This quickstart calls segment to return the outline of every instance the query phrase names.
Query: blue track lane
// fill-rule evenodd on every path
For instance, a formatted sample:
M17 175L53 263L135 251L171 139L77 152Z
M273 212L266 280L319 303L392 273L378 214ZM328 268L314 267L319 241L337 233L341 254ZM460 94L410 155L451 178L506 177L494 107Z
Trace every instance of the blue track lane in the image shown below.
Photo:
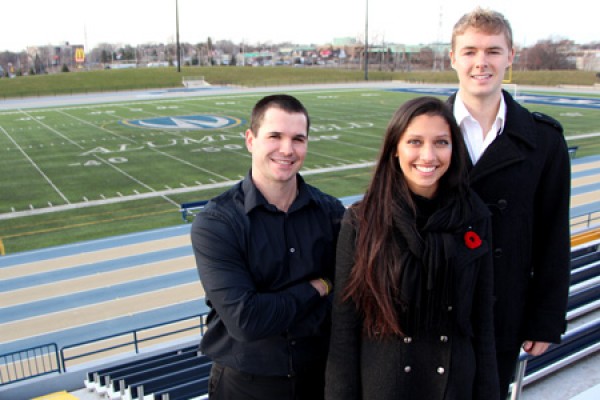
M28 303L7 307L0 308L0 323L4 323L53 313L100 303L159 290L173 287L178 285L187 284L198 280L198 272L194 269L134 281L62 296L54 297Z
M101 337L114 335L118 333L128 332L155 324L163 323L167 321L194 316L209 311L203 299L187 302L172 305L162 308L135 314L130 316L112 319L82 326L36 336L7 343L0 343L0 354L4 354L42 345L44 344L55 343L61 348L68 345L94 339Z
M154 240L158 240L183 235L189 235L191 226L182 224L174 227L152 230L143 232L124 235L66 245L19 253L10 254L0 258L0 268L61 257L74 255L106 249L141 243Z
M175 248L146 253L138 255L115 259L75 266L47 272L15 278L0 281L0 291L16 290L54 282L114 271L125 268L168 260L175 258L192 255L192 251L190 246L184 246Z

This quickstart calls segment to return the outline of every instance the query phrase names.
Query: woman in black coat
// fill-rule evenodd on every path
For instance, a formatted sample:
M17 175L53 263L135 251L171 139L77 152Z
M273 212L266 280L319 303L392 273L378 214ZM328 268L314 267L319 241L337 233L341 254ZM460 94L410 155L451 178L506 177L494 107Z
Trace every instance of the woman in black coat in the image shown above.
M421 97L404 103L397 111L388 126L373 178L362 201L352 206L345 215L338 241L331 341L326 374L326 396L327 400L450 399L498 399L498 390L493 333L492 265L490 251L490 222L488 209L467 186L466 153L459 129L449 108L441 101L432 97Z

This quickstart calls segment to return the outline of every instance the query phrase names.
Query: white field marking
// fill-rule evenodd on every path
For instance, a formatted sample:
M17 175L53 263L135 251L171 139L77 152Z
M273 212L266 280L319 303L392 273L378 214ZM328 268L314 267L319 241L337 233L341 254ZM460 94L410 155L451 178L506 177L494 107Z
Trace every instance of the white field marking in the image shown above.
M111 163L96 155L94 155L95 158L102 162L106 165L114 169L134 182L140 185L152 192L156 192L155 189L136 178L126 172L115 165L115 164ZM174 205L178 206L180 205L169 198L165 195L161 195L161 197L168 202Z
M220 179L229 180L229 178L218 174L204 168L200 167L180 158L155 148L148 148L151 150L164 156L172 159L178 162L201 171L211 175L217 176ZM132 139L123 137L120 135L104 127L98 126L92 123L76 117L69 114L63 111L57 111L67 116L89 125L95 128L99 129L112 135L120 138L137 144L138 142ZM178 136L182 137L182 133L178 133ZM118 119L123 117L117 116ZM152 113L150 114L157 115Z
M83 150L85 148L78 143L74 141L57 130L46 124L40 120L38 119L33 118L28 112L21 110L19 111L31 118L37 123L59 136L73 145Z
M16 211L0 214L0 220L6 220L19 217L37 215L49 213L90 207L95 206L120 203L150 198L163 197L170 195L220 188L228 188L239 182L239 179L215 183L160 191L147 192L137 195L131 195L125 196L118 192L120 197L107 198L100 200L91 200L86 203L75 203L55 206L51 208L41 208L33 210ZM300 172L303 175L312 175L345 170L366 168L374 165L374 162L363 162L363 163L338 166L331 168L317 168ZM179 209L180 205L171 201Z
M144 187L152 192L157 192L153 188L138 179L127 173L113 164L96 155L94 155L95 158L102 162L106 165L114 169L124 176L125 176L136 183ZM62 114L73 118L77 120L88 124L99 129L104 130L122 139L122 137L113 133L106 129L72 116L59 110ZM83 147L67 138L47 125L37 121L41 124L50 130L54 131L62 137L77 145L80 149L84 149ZM169 198L165 196L159 196L161 197L170 203L178 206L178 204Z
M64 111L59 109L60 110L55 110L59 113L76 120L84 124L91 126L96 129L106 132L123 140L131 142L136 143L136 141L128 137L124 136L122 136L112 131L101 126L99 126L93 123L80 118L74 116Z
M0 126L0 130L4 133L15 146L32 165L39 173L48 183L63 200L68 204L70 204L70 201L68 199L58 188L52 181L41 169L28 155L21 147L8 133L4 128Z
M567 140L576 140L589 138L596 137L600 136L600 132L595 132L597 133L579 134L581 135L565 136L566 141Z
M228 180L229 180L229 178L211 171L184 160L170 154L162 151L158 149L152 148L152 150L165 156L177 161L190 167L204 172L208 174L213 175L221 179Z

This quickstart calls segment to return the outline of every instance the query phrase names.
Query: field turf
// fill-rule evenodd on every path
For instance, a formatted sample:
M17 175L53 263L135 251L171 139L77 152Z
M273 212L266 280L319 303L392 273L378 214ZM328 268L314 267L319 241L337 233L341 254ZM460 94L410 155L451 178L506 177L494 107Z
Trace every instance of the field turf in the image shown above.
M228 94L215 91L212 95L163 99L159 98L115 103L0 111L0 238L9 253L184 223L178 211L180 203L211 198L247 174L251 158L244 145L243 132L247 129L250 110L263 93ZM361 194L370 178L371 164L377 155L384 130L395 109L402 103L418 94L371 89L340 89L336 90L301 90L293 92L307 107L311 116L309 153L302 171L307 181L338 197ZM563 123L569 145L578 145L578 156L600 153L599 138L568 140L572 136L600 131L600 110L525 104L528 108L552 115ZM219 127L226 121L230 126Z

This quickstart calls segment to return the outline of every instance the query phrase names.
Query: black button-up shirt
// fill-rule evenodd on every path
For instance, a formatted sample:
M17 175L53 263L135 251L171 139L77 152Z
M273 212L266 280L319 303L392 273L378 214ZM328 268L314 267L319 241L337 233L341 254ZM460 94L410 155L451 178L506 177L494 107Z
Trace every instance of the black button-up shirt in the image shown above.
M245 179L224 193L211 200L197 216L192 227L191 237L200 278L206 293L207 304L211 307L207 331L202 339L201 350L216 362L247 373L274 376L292 376L304 370L324 365L327 353L329 333L330 299L322 298L309 281L316 278L325 277L332 280L335 266L335 247L344 207L339 200L309 185L298 175L298 195L286 213L269 204L253 183L248 173Z

